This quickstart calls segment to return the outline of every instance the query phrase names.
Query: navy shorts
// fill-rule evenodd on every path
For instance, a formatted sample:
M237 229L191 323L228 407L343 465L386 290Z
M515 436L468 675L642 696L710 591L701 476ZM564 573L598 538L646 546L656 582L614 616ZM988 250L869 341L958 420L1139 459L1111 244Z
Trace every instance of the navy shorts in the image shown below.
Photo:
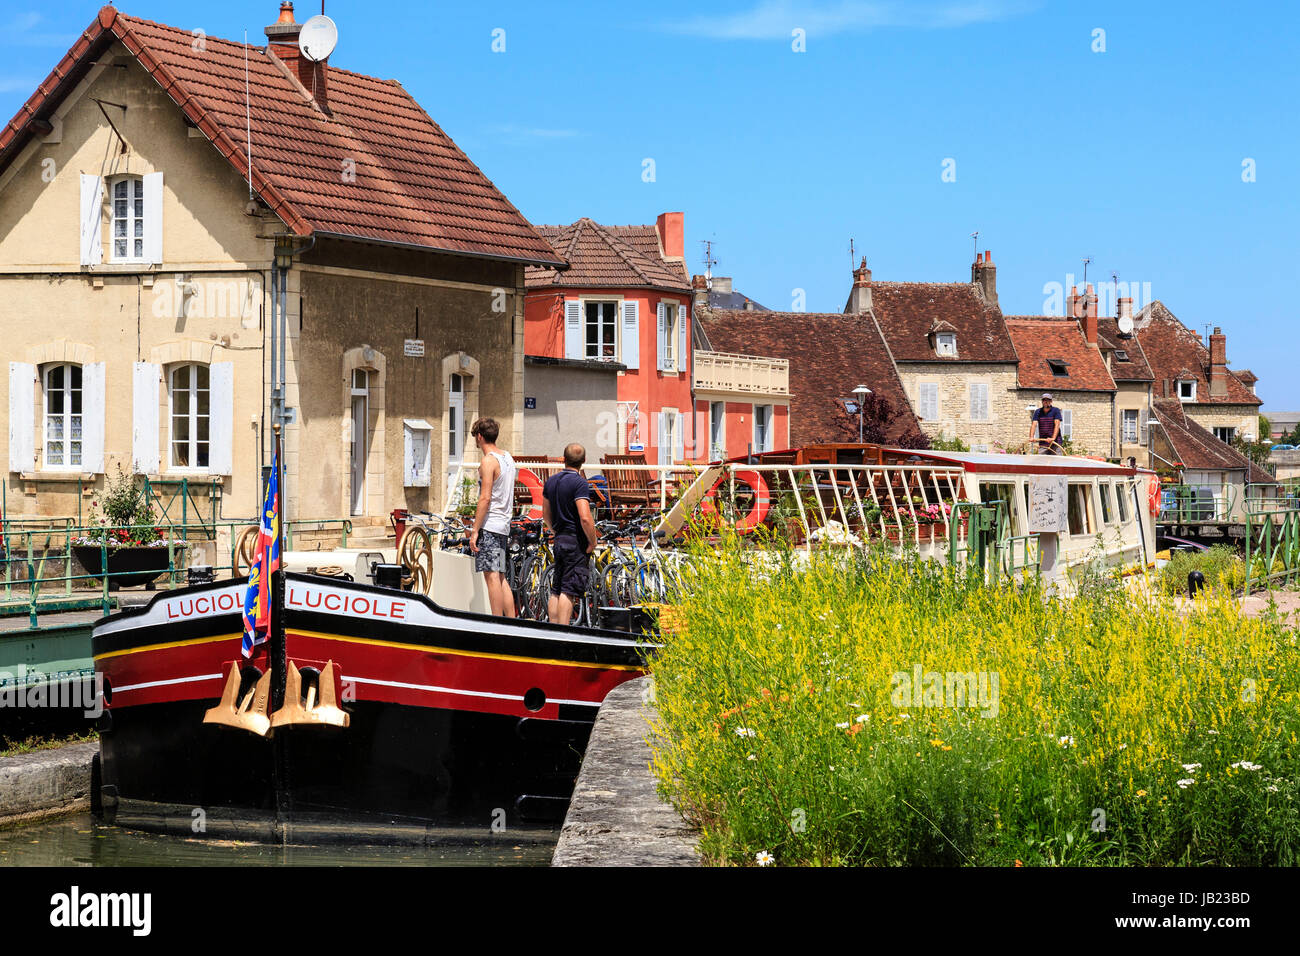
M574 598L581 598L587 589L589 574L589 558L574 536L562 535L555 538L553 546L555 565L551 588L552 594L564 594Z

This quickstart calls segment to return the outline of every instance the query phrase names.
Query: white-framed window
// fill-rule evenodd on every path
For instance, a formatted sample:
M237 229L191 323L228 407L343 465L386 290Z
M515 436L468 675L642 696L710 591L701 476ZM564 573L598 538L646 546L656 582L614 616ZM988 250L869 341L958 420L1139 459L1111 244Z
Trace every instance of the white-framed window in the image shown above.
M1131 444L1138 442L1139 426L1139 409L1124 409L1122 412L1122 442Z
M122 176L110 180L111 196L110 230L111 242L111 262L146 262L146 231L144 177L140 176Z
M431 447L434 431L433 426L423 419L403 419L404 447L404 487L429 487L431 483Z
M584 344L584 357L592 360L617 361L617 341L618 303L614 301L585 301L583 338Z
M726 456L725 429L725 402L711 402L709 407L710 411L709 423L710 433L710 460L723 460Z
M969 388L969 400L970 420L980 422L988 421L990 417L990 385L986 383L970 383Z
M918 417L926 421L937 421L939 416L939 385L935 382L921 382L918 386Z
M43 467L52 470L80 470L83 466L83 371L81 365L66 363L54 363L43 368L44 426Z
M685 306L671 301L661 301L657 307L657 338L658 360L657 367L659 371L676 374L683 374L688 370L687 353L687 330L688 314Z
M755 405L753 413L753 440L754 452L773 451L773 405Z
M956 357L957 353L957 343L956 334L951 332L941 332L935 334L935 344L936 354L941 357Z
M1196 402L1197 381L1193 380L1179 380L1177 384L1178 390L1178 396L1181 401L1185 401Z
M210 466L211 422L210 368L203 364L185 364L172 367L168 376L169 422L168 467L175 470L208 470Z
M464 400L465 396L464 377L456 372L450 376L449 389L448 414L447 420L448 428L448 461L453 464L462 462L464 451ZM358 370L362 376L362 387L365 388L364 370ZM357 394L357 385L354 381L354 394Z
M1236 434L1236 429L1228 426L1215 426L1213 429L1214 436L1226 444L1231 444Z
M659 412L658 443L658 463L662 465L670 465L683 460L684 450L683 417L680 411L674 408L665 408Z

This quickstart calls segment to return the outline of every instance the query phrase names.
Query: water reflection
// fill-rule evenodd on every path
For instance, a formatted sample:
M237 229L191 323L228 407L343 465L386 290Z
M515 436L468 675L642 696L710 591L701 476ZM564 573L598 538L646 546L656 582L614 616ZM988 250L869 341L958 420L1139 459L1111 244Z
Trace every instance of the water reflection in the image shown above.
M338 846L273 846L235 841L167 836L103 825L87 812L0 831L0 867L21 866L248 866L277 865L300 866L544 866L549 864L559 830L543 828L509 830L470 842L428 847Z

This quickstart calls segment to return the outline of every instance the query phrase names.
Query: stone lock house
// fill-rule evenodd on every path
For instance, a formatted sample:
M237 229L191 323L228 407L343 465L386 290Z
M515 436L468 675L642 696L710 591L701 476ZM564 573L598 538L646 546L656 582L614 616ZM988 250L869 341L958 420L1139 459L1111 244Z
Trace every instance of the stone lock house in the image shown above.
M273 358L285 369L287 518L357 518L377 524L392 508L439 508L448 475L474 452L466 424L481 413L499 418L506 447L522 432L524 270L529 265L563 266L553 249L397 82L364 76L300 56L292 4L284 2L263 46L249 46L139 19L106 5L0 134L0 327L5 343L5 507L8 514L79 514L78 495L87 496L118 468L165 483L184 478L218 487L224 517L253 516L272 438L267 409ZM287 317L287 349L275 356L269 332L276 314Z

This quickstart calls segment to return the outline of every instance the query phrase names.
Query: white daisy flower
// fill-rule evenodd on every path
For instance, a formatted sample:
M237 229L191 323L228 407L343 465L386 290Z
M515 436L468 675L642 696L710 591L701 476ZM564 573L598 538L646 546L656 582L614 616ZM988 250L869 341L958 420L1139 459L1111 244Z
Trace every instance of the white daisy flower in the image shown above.
M1180 788L1185 789L1195 784L1195 780L1191 778L1177 780L1177 784Z
M1062 736L1058 738L1058 745L1062 747L1073 747L1075 744L1075 738L1072 736Z
M774 858L771 853L765 850L766 851L760 851L756 856L756 862L761 867L769 866L774 862Z
M746 756L747 761L756 761L756 755L752 753Z
M736 734L741 737L747 737L752 738L756 736L756 732L752 729L743 727L736 727Z
M1202 764L1200 763L1193 763L1189 764L1183 764L1181 765L1184 770L1188 772L1192 772L1196 770L1201 768Z
M870 717L870 713L864 713L858 715L855 719L855 723L864 723L868 721Z
M847 729L852 725L848 722L841 722L834 725L838 729Z

